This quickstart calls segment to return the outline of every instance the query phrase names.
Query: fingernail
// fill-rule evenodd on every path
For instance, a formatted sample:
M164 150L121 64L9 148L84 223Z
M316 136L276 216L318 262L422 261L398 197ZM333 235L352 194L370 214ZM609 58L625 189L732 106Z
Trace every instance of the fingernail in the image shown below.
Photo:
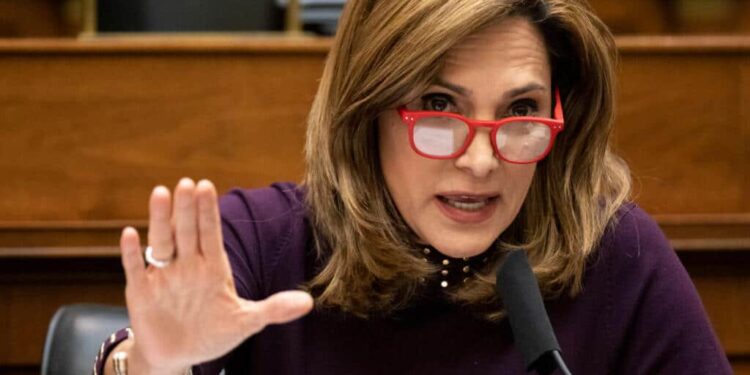
M208 188L214 185L212 183L210 180L206 179L201 179L198 183L197 187L198 186L203 186L204 188Z

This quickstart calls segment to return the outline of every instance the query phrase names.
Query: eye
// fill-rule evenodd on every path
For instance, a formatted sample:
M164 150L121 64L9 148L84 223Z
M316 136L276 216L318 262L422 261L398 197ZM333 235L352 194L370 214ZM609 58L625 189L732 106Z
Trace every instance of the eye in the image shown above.
M433 111L444 112L453 111L452 107L455 107L454 102L452 97L446 94L434 93L424 95L421 99L422 103L422 110L429 111Z
M536 101L529 99L523 99L517 101L513 103L509 109L509 116L521 116L519 117L528 116L533 116L538 110L538 105Z

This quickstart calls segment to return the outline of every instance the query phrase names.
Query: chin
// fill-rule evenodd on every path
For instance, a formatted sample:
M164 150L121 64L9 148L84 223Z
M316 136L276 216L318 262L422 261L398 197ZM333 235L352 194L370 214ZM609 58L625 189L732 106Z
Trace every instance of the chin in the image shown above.
M432 246L444 255L454 258L472 257L483 253L491 246L500 233L494 235L485 235L485 236L468 233L457 234L449 238L445 235L447 231L432 241L428 241Z

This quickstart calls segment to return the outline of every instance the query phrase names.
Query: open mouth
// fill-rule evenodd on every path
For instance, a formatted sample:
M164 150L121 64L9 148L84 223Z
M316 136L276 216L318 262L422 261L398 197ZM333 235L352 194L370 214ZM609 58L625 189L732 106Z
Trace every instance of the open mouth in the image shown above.
M485 197L464 195L456 196L448 196L438 195L437 198L442 202L454 208L465 211L472 212L479 211L494 202L499 197L497 196Z

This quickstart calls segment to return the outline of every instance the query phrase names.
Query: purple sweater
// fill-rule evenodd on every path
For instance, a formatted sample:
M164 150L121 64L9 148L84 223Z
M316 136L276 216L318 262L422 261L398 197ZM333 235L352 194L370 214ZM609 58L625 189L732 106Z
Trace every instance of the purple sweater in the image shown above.
M708 321L700 300L688 275L655 222L636 205L627 205L620 211L618 224L603 237L599 248L589 261L584 278L583 292L576 297L546 301L546 306L568 367L575 374L732 374L729 364ZM194 374L216 374L225 367L228 374L518 374L525 373L520 352L515 348L507 320L494 324L478 319L458 306L436 300L420 304L394 317L365 320L329 311L316 311L292 323L268 327L219 360L194 367ZM225 244L239 296L249 299L260 299L282 290L295 289L313 276L315 254L311 244L310 228L302 202L302 191L292 184L276 184L269 188L254 190L234 190L220 199Z

